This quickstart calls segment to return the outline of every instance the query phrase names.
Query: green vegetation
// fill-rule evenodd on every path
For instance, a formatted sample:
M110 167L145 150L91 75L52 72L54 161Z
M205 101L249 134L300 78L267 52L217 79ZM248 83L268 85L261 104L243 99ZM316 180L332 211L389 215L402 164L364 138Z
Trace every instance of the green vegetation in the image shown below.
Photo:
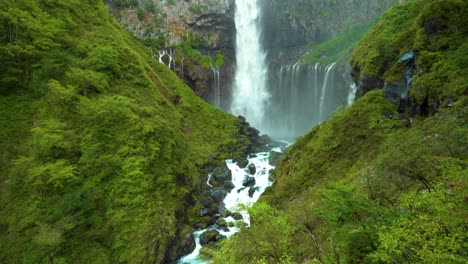
M341 61L346 60L349 56L351 50L356 44L377 22L379 18L377 18L365 25L356 26L333 38L324 42L316 44L312 44L308 47L311 51L307 55L303 57L301 63L305 64L309 64L318 62L322 64L327 64L336 61Z
M409 2L399 6L386 13L377 25L357 46L352 55L351 64L359 69L355 74L355 79L363 75L370 77L377 77L389 82L401 80L403 76L403 66L397 61L401 56L413 48L416 54L416 66L418 71L414 78L413 88L410 95L419 105L426 101L429 105L462 95L466 92L468 77L466 71L468 58L466 36L468 32L468 25L465 18L468 6L465 0L450 0L446 1L438 0L425 1L419 0Z
M247 228L227 242L218 253L214 253L214 263L227 263L231 261L241 263L466 263L468 259L468 232L466 223L468 188L466 180L468 160L466 149L468 142L466 91L466 44L466 1L433 1L413 1L396 7L383 16L382 20L360 43L353 53L353 64L359 65L362 74L373 76L380 74L385 78L404 73L403 66L394 66L399 57L412 48L416 51L417 74L412 94L417 100L451 98L436 111L427 116L399 114L395 105L384 98L381 90L370 91L353 105L303 136L289 149L275 173L277 178L275 183L251 210L263 212L258 221L254 216L251 228ZM263 230L267 227L272 227L268 233Z
M0 263L121 263L162 262L174 255L182 231L188 229L189 218L195 216L194 199L202 166L226 159L234 149L242 149L239 142L247 140L236 134L240 128L237 119L210 106L200 99L165 66L150 58L150 50L123 31L101 1L63 0L2 0L0 6L0 148Z

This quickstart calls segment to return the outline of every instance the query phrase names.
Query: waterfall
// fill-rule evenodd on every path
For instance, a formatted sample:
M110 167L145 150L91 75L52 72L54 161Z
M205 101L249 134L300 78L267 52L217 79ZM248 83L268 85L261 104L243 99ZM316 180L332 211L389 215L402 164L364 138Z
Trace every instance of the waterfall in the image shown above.
M234 81L231 109L232 114L245 116L250 123L258 129L262 130L266 106L269 98L269 94L266 88L266 72L265 53L260 44L261 28L260 21L260 9L258 0L236 0L235 3L236 8L235 12L236 38L236 50L237 66Z
M357 89L357 85L353 82L352 83L349 87L349 92L348 96L347 105L348 107L352 105L354 103Z
M265 121L266 119L265 130L272 138L284 138L293 139L305 133L328 118L335 110L341 106L349 106L349 96L352 88L348 85L353 81L347 75L340 72L336 62L324 65L318 63L310 64L302 64L300 59L292 63L280 66L269 75L268 86L271 93L270 102L266 109Z
M163 49L159 50L158 58L159 62L169 67L169 68L174 70L175 68L175 62L173 54L173 50L171 49L165 50L167 49ZM164 61L164 58L166 56L168 61L167 65Z
M216 66L212 66L211 69L213 73L213 105L217 107L217 108L221 108L221 99L220 80L220 75L219 68Z
M325 77L322 88L320 101L319 108L319 112L320 122L322 122L325 120L324 113L324 103L328 86L329 78L330 71L332 70L336 63L332 63L326 67L325 73Z

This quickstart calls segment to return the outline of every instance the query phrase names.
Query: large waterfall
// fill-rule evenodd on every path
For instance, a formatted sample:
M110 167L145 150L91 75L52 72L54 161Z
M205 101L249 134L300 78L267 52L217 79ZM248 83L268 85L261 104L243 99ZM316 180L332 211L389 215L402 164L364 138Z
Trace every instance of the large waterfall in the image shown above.
M302 65L300 60L294 63L280 66L277 70L271 70L268 84L271 94L270 103L266 109L266 120L265 129L268 134L275 138L294 138L304 134L316 125L325 121L341 106L345 107L351 103L354 98L352 95L354 87L350 86L352 82L351 78L338 69L338 65L334 62L326 65L317 64Z
M232 113L246 117L252 125L261 130L264 129L265 111L269 97L268 91L266 87L266 75L267 71L265 59L265 53L262 48L260 42L261 33L260 16L260 6L257 0L236 0L235 22L237 31L236 40L236 50L237 66L233 89L231 109Z

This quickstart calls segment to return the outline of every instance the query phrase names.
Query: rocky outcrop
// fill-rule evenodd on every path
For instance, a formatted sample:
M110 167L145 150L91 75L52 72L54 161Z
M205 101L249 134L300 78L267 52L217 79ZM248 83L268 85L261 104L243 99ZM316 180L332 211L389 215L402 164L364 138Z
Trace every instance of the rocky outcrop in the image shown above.
M144 1L137 4L118 4L114 1L106 0L106 4L124 28L138 38L146 41L148 45L155 46L155 49L167 49L190 43L202 54L214 58L219 51L224 56L224 65L219 68L220 85L223 89L221 93L221 107L226 109L230 92L229 88L234 74L235 60L235 43L234 0L219 0L155 1ZM206 100L213 103L214 84L216 83L212 70L209 66L182 60L183 54L175 59L175 66L170 68L176 71L183 80L200 96Z

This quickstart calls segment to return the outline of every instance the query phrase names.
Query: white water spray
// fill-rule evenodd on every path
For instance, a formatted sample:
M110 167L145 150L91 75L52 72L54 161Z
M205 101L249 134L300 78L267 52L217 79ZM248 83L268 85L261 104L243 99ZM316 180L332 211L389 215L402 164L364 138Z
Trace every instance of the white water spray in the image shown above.
M323 122L325 119L323 111L324 103L326 96L326 91L329 78L330 71L332 70L336 63L335 62L327 66L326 70L325 79L323 85L321 94L319 110L320 112L319 116L320 118L320 122Z
M260 44L260 38L261 34L259 17L260 11L258 0L236 0L235 22L237 31L236 40L236 48L237 66L233 91L231 110L233 114L245 116L253 126L261 130L263 127L263 121L267 102L269 98L269 94L266 88L266 75L267 69L265 61L265 53Z
M213 103L217 108L221 108L221 98L220 79L220 74L219 69L217 66L213 66L211 67L213 74L213 81L214 79L213 86L213 94L214 92L213 99Z

